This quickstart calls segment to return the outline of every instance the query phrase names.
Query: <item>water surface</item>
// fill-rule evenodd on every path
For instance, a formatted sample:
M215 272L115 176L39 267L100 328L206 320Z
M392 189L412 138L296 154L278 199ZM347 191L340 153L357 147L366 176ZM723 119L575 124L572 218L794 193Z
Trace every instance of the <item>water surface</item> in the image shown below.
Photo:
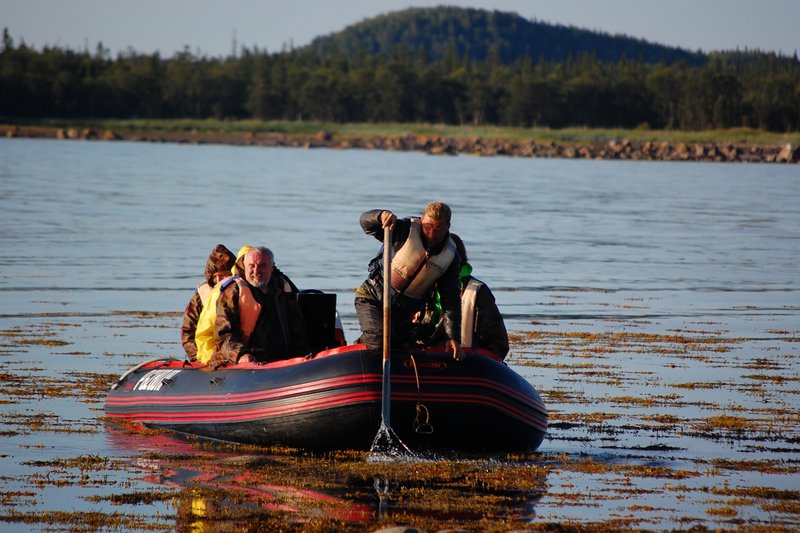
M539 454L523 458L490 458L512 468L536 468L537 478L501 506L500 518L525 522L622 523L657 529L754 525L799 526L797 454L800 448L798 339L800 335L800 173L798 166L456 157L436 157L415 153L5 139L0 140L0 327L0 412L4 428L0 435L0 515L12 516L6 527L29 530L13 513L95 512L167 517L167 525L194 511L173 499L128 506L102 498L117 492L175 490L198 478L147 457L146 449L185 449L183 444L110 432L102 422L103 381L148 358L180 355L179 316L201 277L207 254L218 241L235 250L245 243L270 245L280 267L301 287L336 293L348 340L359 334L351 299L380 243L359 230L359 213L372 208L391 209L400 216L418 215L427 201L443 200L453 207L453 230L464 238L476 275L491 285L513 338L509 364L536 386L550 409L552 426ZM378 488L341 486L324 494L372 513L360 525L401 512L429 521L431 515L403 506L391 492L402 490L404 481L392 480L383 496ZM58 464L58 460L98 457L93 467ZM221 452L226 461L242 461L242 452ZM428 489L446 502L448 492Z

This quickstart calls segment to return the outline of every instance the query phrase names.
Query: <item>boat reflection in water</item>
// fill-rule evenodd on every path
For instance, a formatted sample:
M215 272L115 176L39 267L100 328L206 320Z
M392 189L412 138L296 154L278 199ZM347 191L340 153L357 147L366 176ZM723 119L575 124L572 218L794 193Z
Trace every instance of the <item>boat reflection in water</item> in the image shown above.
M547 469L529 468L528 464L509 464L478 456L454 461L443 457L420 456L415 462L370 462L368 452L354 451L312 455L298 450L234 445L164 432L142 432L110 423L105 427L110 446L129 455L133 467L142 473L142 481L175 489L170 496L175 507L178 530L198 531L216 530L226 525L236 528L257 523L261 526L311 522L336 526L376 523L393 517L412 518L428 523L473 524L489 515L524 521L534 517L536 503L546 490ZM513 477L528 476L522 491L512 486L494 487L479 480L482 473L514 470ZM465 488L463 480L471 476L477 481Z
M273 518L291 516L301 519L305 516L350 522L370 522L377 516L375 506L370 502L352 502L322 491L303 488L315 484L313 473L304 468L297 469L296 457L277 453L271 455L267 449L259 450L162 432L141 432L107 423L106 434L109 442L113 448L129 453L132 466L143 473L144 482L175 488L174 498L178 520L182 526L190 525L192 531L203 531L203 523L236 522L262 517Z

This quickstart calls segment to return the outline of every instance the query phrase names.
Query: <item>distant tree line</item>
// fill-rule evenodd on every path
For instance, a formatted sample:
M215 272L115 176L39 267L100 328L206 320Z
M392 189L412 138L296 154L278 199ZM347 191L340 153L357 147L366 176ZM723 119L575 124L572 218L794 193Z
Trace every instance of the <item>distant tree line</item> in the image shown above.
M713 54L704 65L691 66L680 61L671 64L624 60L605 63L590 53L556 62L523 58L506 65L495 55L477 61L450 53L432 62L424 56L397 50L389 57L362 54L323 56L309 48L272 54L258 49L243 49L236 57L214 58L194 55L187 50L168 58L129 51L114 58L100 44L94 52L54 48L35 49L13 42L6 29L0 53L0 116L22 119L45 118L245 118L356 122L418 122L510 126L660 128L698 130L745 126L780 132L800 130L800 62L795 58L751 52Z

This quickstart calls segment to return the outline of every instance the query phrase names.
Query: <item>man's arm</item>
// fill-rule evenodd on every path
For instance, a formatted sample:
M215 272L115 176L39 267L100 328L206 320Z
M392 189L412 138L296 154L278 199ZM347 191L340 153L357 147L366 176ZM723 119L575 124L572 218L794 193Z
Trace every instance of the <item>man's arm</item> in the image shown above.
M443 323L444 331L448 338L460 342L461 322L461 290L459 278L459 271L460 269L458 256L456 256L447 269L437 282L437 286L440 296L440 300L443 316Z
M384 214L393 218L392 223L393 227L392 232L392 241L394 246L404 242L409 234L411 223L410 219L406 218L398 219L390 210L375 209L363 213L360 218L360 224L364 232L369 235L382 242L384 233L383 226Z
M378 209L374 209L363 213L360 218L360 225L365 233L372 236L378 240L383 241L383 229L381 215L386 210Z
M198 292L196 290L188 303L184 313L181 331L181 342L187 357L191 360L195 360L197 353L197 346L195 340L195 334L197 325L202 308L202 301Z
M455 258L451 263L447 270L437 282L443 314L443 324L444 332L450 340L449 343L451 349L456 360L461 360L464 355L461 346L461 300L459 274L460 268L460 261L457 254Z
M214 367L227 362L235 363L247 352L246 347L242 342L242 336L238 304L239 298L239 288L235 284L222 291L217 302L217 310L214 335L217 348L210 362Z

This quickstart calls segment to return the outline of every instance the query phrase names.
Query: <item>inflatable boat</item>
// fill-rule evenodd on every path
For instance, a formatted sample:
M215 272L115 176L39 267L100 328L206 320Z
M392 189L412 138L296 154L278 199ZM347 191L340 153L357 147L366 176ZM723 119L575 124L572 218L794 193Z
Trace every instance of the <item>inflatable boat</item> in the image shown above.
M278 445L319 450L342 449L369 449L379 430L383 428L383 357L361 344L342 346L344 337L336 309L336 295L311 290L301 292L297 297L307 321L314 357L300 357L266 364L246 363L215 369L196 363L174 359L152 360L130 369L114 383L104 405L108 418L214 439L256 445ZM390 427L405 444L420 449L444 449L456 451L534 451L541 444L547 429L548 413L535 388L496 357L486 350L467 350L465 359L458 362L442 349L429 348L418 351L396 351L391 354L389 387Z
M260 445L278 445L314 449L368 449L381 425L382 357L357 344L322 351L313 357L302 357L263 365L247 363L215 370L198 364L172 359L149 361L127 371L113 386L105 402L107 417L219 440ZM430 348L416 352L392 353L390 397L392 430L410 447L472 451L533 451L541 444L546 432L548 418L546 408L532 385L487 351L467 350L465 359L458 363L445 351Z

